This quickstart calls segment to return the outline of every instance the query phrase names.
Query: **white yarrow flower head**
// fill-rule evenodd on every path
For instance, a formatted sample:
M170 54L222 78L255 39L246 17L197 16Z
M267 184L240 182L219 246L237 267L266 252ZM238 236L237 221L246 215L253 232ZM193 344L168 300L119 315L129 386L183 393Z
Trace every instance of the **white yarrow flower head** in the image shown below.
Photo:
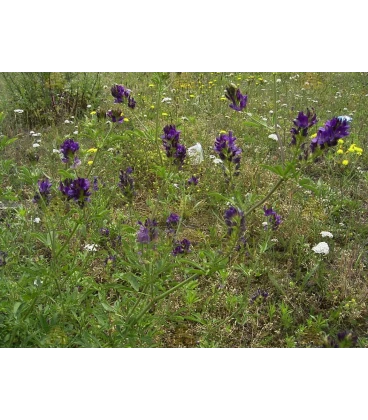
M37 217L33 220L35 224L36 222L37 224L40 223L41 219L38 217Z
M326 237L333 238L333 234L327 231L324 231L320 232L320 233L322 237Z
M98 245L94 244L86 244L84 248L86 250L90 252L93 251L97 251Z
M15 109L14 112L20 114L22 114L24 111L25 110L19 109Z
M312 249L315 253L320 254L322 254L327 255L329 252L329 247L327 243L325 242L321 242L312 248Z
M161 102L164 103L170 103L172 100L172 98L168 97L164 97Z
M40 145L39 143L34 143L33 146L33 148L37 148L41 146Z
M278 138L276 134L271 134L267 137L276 141L278 141Z

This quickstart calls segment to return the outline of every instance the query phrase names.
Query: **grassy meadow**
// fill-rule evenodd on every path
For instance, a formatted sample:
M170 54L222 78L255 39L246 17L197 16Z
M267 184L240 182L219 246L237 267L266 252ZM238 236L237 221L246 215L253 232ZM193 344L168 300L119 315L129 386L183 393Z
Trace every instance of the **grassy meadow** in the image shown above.
M142 73L0 73L0 347L61 347L76 348L107 347L285 348L368 347L368 152L368 73Z

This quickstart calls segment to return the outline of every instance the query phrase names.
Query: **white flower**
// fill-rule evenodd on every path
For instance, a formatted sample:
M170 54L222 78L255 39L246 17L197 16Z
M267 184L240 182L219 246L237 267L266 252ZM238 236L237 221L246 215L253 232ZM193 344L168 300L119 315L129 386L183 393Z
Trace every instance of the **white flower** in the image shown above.
M281 79L277 79L276 82L277 83L281 83Z
M190 147L187 149L191 164L199 164L204 161L203 150L201 144L197 142L195 146Z
M276 134L271 134L267 137L276 141L278 141L278 138Z
M37 287L43 284L43 281L39 279L35 279L33 283L36 287Z
M325 242L321 242L312 248L312 249L315 253L320 254L322 254L327 255L329 252L329 247L327 243Z
M38 217L37 217L33 220L35 224L36 222L37 224L40 223L41 219Z
M340 116L338 117L337 117L342 123L345 119L347 123L348 121L348 123L352 121L352 118L349 116Z
M63 153L59 150L54 148L52 152L55 153L61 154Z
M78 133L77 129L76 131L73 132L73 134L77 135Z
M72 123L68 120L65 120L64 122L65 124L69 124Z
M114 150L114 148L110 148L106 151L111 152L115 151Z
M263 223L262 221L262 226L266 227L267 225L268 227L268 222L264 221Z
M31 132L28 134L32 135L36 133L34 131L29 131Z
M34 143L33 145L33 149L34 148L40 147L40 144L36 143Z
M91 107L90 103L88 106L87 104L87 108L91 108Z
M221 159L215 158L213 161L213 163L217 165L218 164L223 164L223 161Z
M90 251L97 251L98 245L94 244L86 244L84 248L85 250Z
M24 110L20 109L15 109L14 112L20 114L24 112Z
M333 238L333 234L327 231L324 231L320 232L320 233L322 237L326 237Z

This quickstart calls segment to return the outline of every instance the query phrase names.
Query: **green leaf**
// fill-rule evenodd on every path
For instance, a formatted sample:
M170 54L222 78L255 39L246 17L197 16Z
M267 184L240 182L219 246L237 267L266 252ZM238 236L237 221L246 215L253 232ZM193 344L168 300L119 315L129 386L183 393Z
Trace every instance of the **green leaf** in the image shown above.
M102 302L101 303L101 304L106 311L111 312L115 312L115 309L106 303Z
M313 182L313 181L307 178L304 178L299 181L299 185L304 188L313 192L316 194L320 193L319 192L319 190L317 186Z

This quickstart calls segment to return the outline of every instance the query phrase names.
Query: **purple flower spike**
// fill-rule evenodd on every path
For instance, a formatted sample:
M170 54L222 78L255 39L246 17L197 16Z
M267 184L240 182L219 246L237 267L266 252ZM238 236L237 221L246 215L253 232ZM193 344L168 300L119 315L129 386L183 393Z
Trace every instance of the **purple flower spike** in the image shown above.
M180 254L188 253L191 243L188 239L183 239L179 244L178 242L174 249L173 248L172 255L175 256L176 256Z
M119 110L108 110L110 111L106 112L106 116L110 118L112 123L120 123L120 124L124 122L124 118L125 118L121 110L117 109Z
M89 190L90 184L89 180L85 178L78 178L74 180L67 179L60 183L59 189L67 198L69 200L73 199L82 209L86 203L84 202L89 202L91 193Z
M124 86L115 84L111 88L111 93L114 98L115 98L114 103L122 103L123 101L123 97L128 98L131 92L130 90L125 88Z
M70 158L74 156L75 152L79 150L79 143L70 138L71 139L66 139L60 147L60 151L63 155L62 162L67 163L68 163Z
M227 161L232 162L235 166L234 175L239 175L240 162L242 151L242 149L236 145L236 137L232 137L234 136L231 130L228 135L222 134L216 139L214 147L214 151L218 154L220 159L225 163Z
M156 239L157 239L158 234L157 227L157 223L155 219L152 220L148 218L145 222L144 225L141 221L137 221L140 226L139 230L137 233L137 242L144 244L146 244Z
M246 229L245 224L245 220L244 213L240 210L234 207L235 206L231 206L225 211L224 216L224 218L225 222L228 227L228 232L226 233L230 236L232 234L234 227L238 227L240 231L240 233L244 233Z
M120 188L123 194L127 199L130 203L131 202L135 194L134 185L134 181L132 177L130 175L133 171L132 167L128 167L125 171L121 170L120 169L120 173L119 177L120 181L118 185Z
M197 185L198 183L198 178L197 178L194 176L193 176L188 180L188 184L191 185Z
M295 127L293 127L290 131L292 135L292 140L290 144L295 145L297 141L296 138L297 135L301 134L301 136L306 137L308 136L308 129L317 123L318 119L317 121L316 113L314 113L313 114L314 110L312 107L312 112L307 107L307 112L306 116L301 110L298 115L298 116L293 122Z
M136 105L136 102L133 97L129 96L128 99L128 107L132 109L134 109Z
M47 205L50 202L51 190L52 183L47 180L39 180L38 183L39 193L38 193L34 196L33 201L34 203L38 203L41 198L41 196Z
M326 147L336 146L339 139L348 136L350 133L350 126L349 122L345 119L340 119L335 117L326 122L324 126L318 129L317 136L312 139L310 146L311 151L314 152L318 145L322 150Z
M282 222L281 216L275 212L272 208L273 207L267 208L265 205L263 208L264 211L264 215L269 218L269 222L271 225L273 230L276 230L278 227Z
M176 130L175 125L168 125L163 128L164 133L161 137L166 153L167 157L174 158L173 161L176 164L181 168L184 162L186 155L186 147L179 143L180 131Z
M231 101L232 103L228 106L237 111L241 111L246 107L248 98L247 95L242 95L241 91L235 87L233 86L229 86L226 90L225 97Z

